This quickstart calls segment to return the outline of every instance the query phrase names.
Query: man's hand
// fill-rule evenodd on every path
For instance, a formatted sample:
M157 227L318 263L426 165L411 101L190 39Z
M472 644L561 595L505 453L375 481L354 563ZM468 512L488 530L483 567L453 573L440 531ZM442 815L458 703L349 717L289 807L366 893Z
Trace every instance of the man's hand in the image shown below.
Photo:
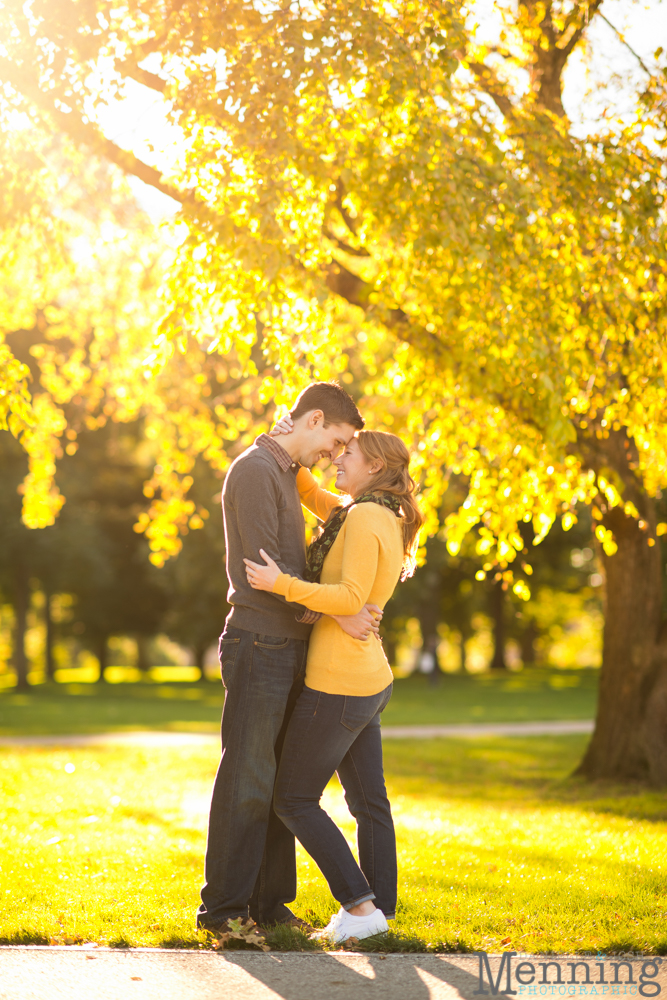
M379 625L384 612L377 606L373 604L366 604L358 614L351 616L331 616L347 634L356 639L364 641L373 633L379 641Z

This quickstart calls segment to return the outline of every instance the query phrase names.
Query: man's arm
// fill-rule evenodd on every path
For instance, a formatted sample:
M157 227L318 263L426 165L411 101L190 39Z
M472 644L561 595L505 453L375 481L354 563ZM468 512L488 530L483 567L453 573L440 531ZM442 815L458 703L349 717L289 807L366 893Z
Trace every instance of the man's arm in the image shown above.
M280 489L274 477L268 469L250 462L245 462L234 469L234 477L226 492L225 502L230 504L233 509L242 546L244 558L255 560L259 559L259 550L264 549L278 565L282 572L298 577L298 573L284 563L279 547L278 536L279 529L278 506L280 495ZM277 599L294 607L297 612L302 606L288 601L281 595L273 594Z

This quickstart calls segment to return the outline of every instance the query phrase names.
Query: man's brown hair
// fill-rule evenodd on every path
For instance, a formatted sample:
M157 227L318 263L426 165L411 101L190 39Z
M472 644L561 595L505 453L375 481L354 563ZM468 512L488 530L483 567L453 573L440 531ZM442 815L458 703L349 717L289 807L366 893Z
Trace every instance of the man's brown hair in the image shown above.
M360 431L364 426L365 422L350 395L340 386L335 382L320 382L312 384L302 391L298 397L290 415L295 420L307 413L317 410L323 411L325 427L331 424L347 424Z

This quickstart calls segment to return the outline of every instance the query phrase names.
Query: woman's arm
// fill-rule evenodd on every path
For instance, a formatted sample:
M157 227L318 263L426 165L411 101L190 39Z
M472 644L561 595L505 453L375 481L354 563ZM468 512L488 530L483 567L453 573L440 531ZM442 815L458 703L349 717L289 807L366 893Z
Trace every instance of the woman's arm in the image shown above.
M302 504L322 521L326 520L332 509L342 506L343 498L319 487L317 480L307 468L301 467L297 473L296 482Z
M344 553L342 561L341 582L337 584L319 584L309 583L284 573L279 574L273 585L273 593L282 595L289 601L305 605L309 609L331 615L356 615L368 600L376 577L382 536L387 532L386 512L377 505L368 503L353 508L347 516Z

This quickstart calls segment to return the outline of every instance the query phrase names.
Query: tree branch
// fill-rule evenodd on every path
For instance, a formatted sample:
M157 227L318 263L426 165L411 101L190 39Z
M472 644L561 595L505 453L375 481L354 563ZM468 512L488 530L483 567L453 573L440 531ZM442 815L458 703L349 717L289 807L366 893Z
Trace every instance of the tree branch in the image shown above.
M639 55L629 44L621 33L608 19L602 12L598 12L600 17L614 32L622 43L631 53L637 60L642 69L646 72L649 77L653 77L653 73L648 68Z
M599 13L599 8L602 4L602 0L594 0L589 5L587 9L587 17L585 23L581 23L568 40L568 42L563 46L562 50L566 57L570 55L581 38L584 32L589 25L593 16ZM570 25L568 23L560 36L562 38L566 33ZM600 12L600 16L605 20L604 16ZM578 14L578 8L576 10Z
M141 84L161 93L164 93L167 87L167 82L160 77L140 67L136 58L132 55L116 64L116 67L121 74L128 76Z
M465 56L456 56L462 61L466 61L469 68L474 74L485 93L492 99L498 108L505 117L511 117L513 113L513 105L504 90L494 71L483 63L467 61Z
M345 224L352 234L356 236L357 228L355 221L351 216L343 203L345 192L344 186L339 177L336 183L336 190L334 203L340 214Z
M370 255L367 250L363 248L359 249L352 247L346 242L335 235L331 229L328 226L324 231L324 235L346 253L350 255L368 259Z
M194 203L195 199L193 192L184 192L163 181L159 171L140 160L132 153L123 149L110 140L93 124L85 121L73 110L67 113L56 107L48 94L43 92L27 73L7 59L0 57L0 76L14 87L17 92L48 114L62 131L77 143L83 143L119 166L123 171L136 177L181 204Z

